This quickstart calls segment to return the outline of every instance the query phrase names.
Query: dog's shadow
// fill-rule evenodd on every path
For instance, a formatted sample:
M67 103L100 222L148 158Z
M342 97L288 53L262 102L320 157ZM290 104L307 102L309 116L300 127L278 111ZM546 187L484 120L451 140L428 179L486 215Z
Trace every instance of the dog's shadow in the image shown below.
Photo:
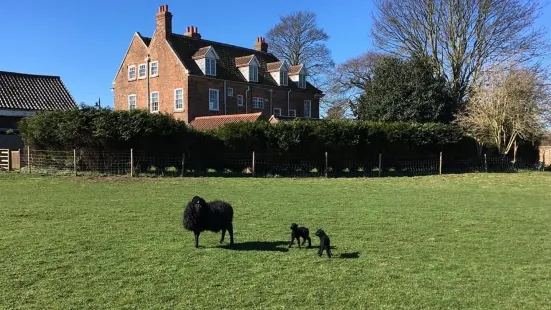
M217 247L230 250L241 251L262 251L283 252L287 252L290 250L286 247L280 247L284 245L288 245L288 241L277 241L273 242L267 241L251 241L247 242L235 243L233 245L225 244Z
M348 253L341 253L339 257L343 259L355 259L359 258L359 256L360 252L352 252Z

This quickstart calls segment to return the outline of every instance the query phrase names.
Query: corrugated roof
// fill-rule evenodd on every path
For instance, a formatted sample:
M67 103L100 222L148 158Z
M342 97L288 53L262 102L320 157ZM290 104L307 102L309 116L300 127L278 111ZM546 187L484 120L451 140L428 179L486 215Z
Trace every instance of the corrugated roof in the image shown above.
M198 130L209 130L214 129L228 123L249 122L253 122L258 121L262 115L261 111L256 113L238 114L225 115L207 116L196 117L189 125L194 128Z
M76 108L76 102L58 76L36 75L12 72L0 71L0 108L13 109L36 110L63 110Z

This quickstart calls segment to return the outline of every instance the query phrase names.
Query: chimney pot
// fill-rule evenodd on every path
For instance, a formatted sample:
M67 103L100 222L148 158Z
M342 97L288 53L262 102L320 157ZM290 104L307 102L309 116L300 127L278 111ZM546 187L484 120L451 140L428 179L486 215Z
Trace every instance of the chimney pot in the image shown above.
M254 49L258 51L267 52L268 49L268 45L265 41L264 37L259 36L258 35L257 40L254 46Z

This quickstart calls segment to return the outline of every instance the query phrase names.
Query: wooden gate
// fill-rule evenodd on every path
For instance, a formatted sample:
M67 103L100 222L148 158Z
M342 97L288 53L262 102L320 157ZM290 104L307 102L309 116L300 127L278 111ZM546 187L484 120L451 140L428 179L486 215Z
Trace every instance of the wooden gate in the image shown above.
M0 149L0 170L10 170L10 150L8 149Z
M11 151L11 156L10 160L11 170L20 170L21 168L21 158L20 154L21 154L20 150L16 150L18 151Z

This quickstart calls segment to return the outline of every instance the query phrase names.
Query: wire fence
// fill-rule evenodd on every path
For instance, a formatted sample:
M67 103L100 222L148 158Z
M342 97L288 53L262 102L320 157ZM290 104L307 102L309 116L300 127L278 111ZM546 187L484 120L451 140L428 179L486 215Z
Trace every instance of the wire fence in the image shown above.
M508 157L491 157L484 155L482 159L456 160L446 159L445 154L436 157L420 159L397 158L385 157L383 153L376 158L367 158L363 159L353 158L345 159L341 156L334 160L329 153L308 156L303 158L290 158L254 153L247 157L242 154L224 154L223 160L206 161L201 158L194 158L184 155L166 155L154 156L137 153L132 150L125 152L101 152L85 150L61 151L38 150L26 149L17 154L20 162L16 171L46 175L93 175L104 176L121 175L147 177L293 177L379 177L402 176L419 176L452 173L499 172L544 171L543 162L531 162L518 159L514 162Z

